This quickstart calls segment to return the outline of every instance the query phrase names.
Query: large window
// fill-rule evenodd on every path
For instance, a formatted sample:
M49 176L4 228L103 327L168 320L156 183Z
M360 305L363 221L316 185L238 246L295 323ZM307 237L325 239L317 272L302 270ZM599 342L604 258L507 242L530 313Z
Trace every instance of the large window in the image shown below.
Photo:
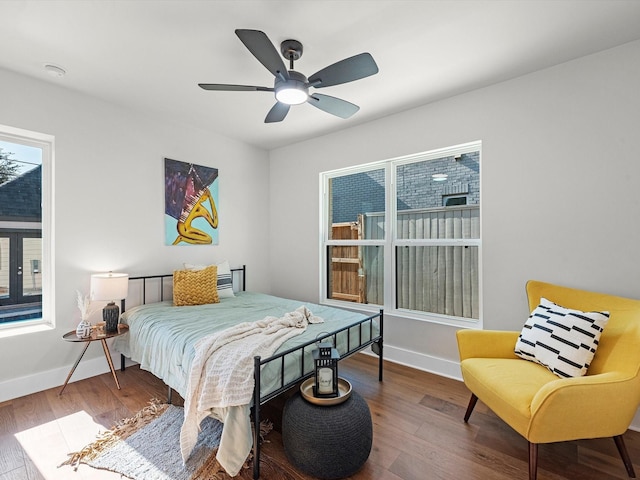
M51 162L52 140L49 136L0 125L0 335L4 335L17 328L51 324L51 230Z
M322 212L322 297L326 303L342 304L346 302L370 305L407 316L455 324L466 324L480 320L480 142L469 144L363 166L322 173L321 178L323 187Z

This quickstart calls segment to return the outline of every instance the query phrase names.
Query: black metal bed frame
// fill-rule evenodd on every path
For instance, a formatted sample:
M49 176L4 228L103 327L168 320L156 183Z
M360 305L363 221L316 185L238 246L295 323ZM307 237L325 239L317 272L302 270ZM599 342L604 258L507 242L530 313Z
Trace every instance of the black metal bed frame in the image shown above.
M304 354L306 349L325 339L332 338L334 345L337 345L337 336L346 331L347 339L347 350L339 359L345 359L371 345L373 351L379 356L378 381L383 381L383 310L380 309L379 313L353 323L338 330L324 334L315 339L264 359L259 356L254 356L254 386L252 411L253 415L253 479L258 480L260 475L260 406L283 393L313 375L313 371L304 373ZM260 393L261 368L272 362L280 362L280 387L264 396ZM284 375L285 358L295 352L301 352L300 375L294 380L285 383ZM160 285L160 301L164 300L164 278L171 278L172 274L130 277L129 280L142 280L142 304L146 303L146 280L159 279ZM232 268L232 279L235 272L242 272L242 291L246 291L246 264L239 268ZM351 331L354 327L358 328L358 341L356 346L351 349ZM373 322L377 317L379 325L379 333L374 336ZM168 385L168 394L167 403L171 403L172 395L172 387ZM121 370L125 371L125 357L121 353ZM368 340L363 341L363 328L368 329ZM121 300L121 311L125 312L125 301ZM364 325L368 323L368 327Z

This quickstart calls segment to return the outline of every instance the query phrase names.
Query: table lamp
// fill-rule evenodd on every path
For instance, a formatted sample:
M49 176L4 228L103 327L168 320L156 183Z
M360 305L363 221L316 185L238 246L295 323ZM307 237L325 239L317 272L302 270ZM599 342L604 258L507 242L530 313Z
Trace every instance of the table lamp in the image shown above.
M106 301L110 302L103 308L103 319L105 323L105 332L111 332L117 331L120 311L119 307L115 304L115 300L121 300L127 297L128 291L128 274L108 272L108 273L91 274L91 299L98 301Z

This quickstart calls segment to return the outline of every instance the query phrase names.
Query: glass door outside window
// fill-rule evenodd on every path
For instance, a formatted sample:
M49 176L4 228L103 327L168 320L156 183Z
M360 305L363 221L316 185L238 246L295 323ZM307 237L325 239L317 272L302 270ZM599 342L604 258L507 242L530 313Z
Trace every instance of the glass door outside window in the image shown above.
M40 231L16 232L0 232L0 306L5 306L30 303L38 303L42 301L42 240Z

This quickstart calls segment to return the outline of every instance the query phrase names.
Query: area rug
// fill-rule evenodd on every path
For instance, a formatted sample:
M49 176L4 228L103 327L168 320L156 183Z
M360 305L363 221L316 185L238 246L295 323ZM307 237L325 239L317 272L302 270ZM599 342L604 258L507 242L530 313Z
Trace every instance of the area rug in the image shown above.
M202 422L198 442L186 464L183 464L180 452L179 436L184 416L183 408L153 401L133 417L120 422L111 429L99 435L97 440L77 452L70 453L68 459L59 466L72 466L76 471L79 464L85 464L97 469L108 470L134 480L221 480L234 479L251 480L253 476L252 459L248 459L240 473L235 477L230 477L222 468L215 458L222 431L222 423L208 417ZM280 465L261 452L261 478L282 480L295 480L301 477L288 465ZM263 439L271 429L270 422L262 422L260 435Z

